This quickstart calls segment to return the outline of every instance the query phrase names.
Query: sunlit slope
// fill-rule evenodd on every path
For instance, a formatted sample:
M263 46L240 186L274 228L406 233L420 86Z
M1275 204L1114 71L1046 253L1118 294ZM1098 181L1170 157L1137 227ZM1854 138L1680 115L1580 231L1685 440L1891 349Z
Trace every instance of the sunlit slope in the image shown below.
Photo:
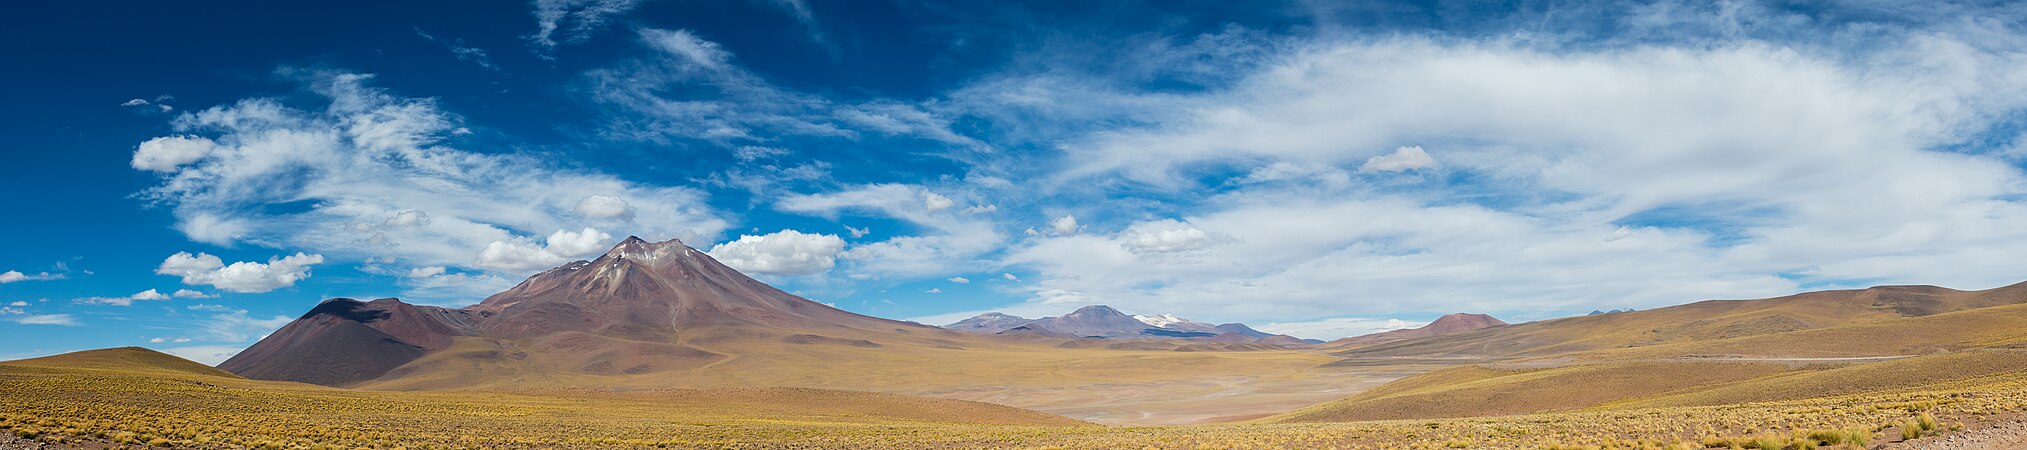
M2027 378L1990 376L1923 390L1740 405L1630 409L1477 418L1345 423L1261 424L1149 427L1098 427L1011 408L875 394L804 389L739 389L634 391L531 390L514 393L360 391L160 370L158 366L69 368L42 363L0 365L0 442L34 447L46 442L62 448L438 448L442 449L667 448L829 449L1146 448L1664 448L1825 446L1829 430L1876 443L1892 442L1923 418L1936 425L1915 430L1926 441L1960 423L1974 429L2013 418L2027 403ZM1449 381L1473 379L1483 374L1464 374Z
M1617 349L1567 355L1578 360L1620 360L1683 356L1718 356L1808 358L1829 358L1918 355L1984 347L2027 344L2027 305L2009 305L1959 311L1922 317L1899 318L1841 326L1776 334L1635 348Z
M552 446L572 444L574 431L584 427L604 428L603 438L624 437L641 446L667 442L698 444L716 442L712 427L775 423L814 427L848 427L954 425L1085 426L1089 424L1058 416L988 403L833 390L788 388L632 391L543 390L508 393L375 392L340 389L298 383L248 380L225 374L163 370L163 366L203 366L143 349L110 349L0 364L0 410L12 415L72 417L132 424L183 440L220 442L239 436L268 436L281 443L306 444L361 438L485 446L487 431L507 427ZM187 421L202 426L195 429L169 426Z
M1504 326L1457 334L1390 343L1334 353L1345 358L1447 357L1458 358L1511 358L1736 338L1880 321L2027 302L2027 283L1982 291L1961 291L1931 286L1887 286L1858 290L1822 291L1762 300L1715 300L1650 310L1574 317Z
M1661 393L1683 390L1775 374L1786 369L1780 364L1763 363L1741 364L1719 363L1621 363L1531 370L1504 371L1474 367L1449 369L1398 381L1413 387L1385 387L1345 399L1326 403L1265 419L1270 422L1345 422L1349 421L1496 416L1578 409Z
M2027 376L2027 305L2010 305L1783 333L1543 357L1487 367L1460 367L1407 378L1362 394L1267 419L1282 422L1305 422L1483 416L1603 408L1721 405L1940 388L1978 380Z
M0 366L106 370L136 373L167 373L236 379L241 377L210 366L140 347L122 347L83 351L30 359L0 362Z
M1201 352L1164 350L1133 351L1098 348L1061 348L1049 342L1034 342L937 330L893 330L883 333L830 329L820 334L746 327L697 327L686 331L674 345L583 335L516 341L464 337L447 350L433 353L357 387L382 390L501 389L536 387L714 387L781 386L820 387L887 392L913 392L961 387L1064 386L1145 381L1183 380L1227 376L1286 376L1308 372L1335 359L1324 355L1294 351ZM669 348L695 349L702 352L675 352Z

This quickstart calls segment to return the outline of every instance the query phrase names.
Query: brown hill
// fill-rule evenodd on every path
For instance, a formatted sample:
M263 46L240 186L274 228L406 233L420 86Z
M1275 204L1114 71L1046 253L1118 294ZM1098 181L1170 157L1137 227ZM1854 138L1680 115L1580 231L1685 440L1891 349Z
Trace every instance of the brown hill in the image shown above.
M1760 300L1715 300L1647 310L1573 317L1496 327L1460 333L1373 345L1333 353L1346 358L1436 357L1441 358L1513 358L1724 339L1931 315L1940 313L2027 302L2027 283L1982 291L1961 291L1932 286L1884 286L1858 290L1821 291Z
M406 304L391 298L364 302L340 298L325 301L304 315L221 364L218 368L251 378L296 381L328 385L343 385L378 377L429 352L449 347L454 338L475 333L469 312Z
M1418 328L1394 330L1340 339L1317 345L1318 349L1345 350L1413 339L1448 335L1509 324L1489 315L1465 313L1454 313L1445 315L1430 323Z
M240 376L206 365L141 347L120 347L76 352L28 359L0 362L0 366L126 371L147 373L192 375L238 379Z
M1276 417L1272 421L1299 422L1437 418L1519 414L1592 408L1702 406L1788 400L1936 387L1963 380L2027 376L2027 304L1979 308L1917 317L1906 317L1796 331L1546 356L1486 366L1457 367L1408 378L1354 396Z

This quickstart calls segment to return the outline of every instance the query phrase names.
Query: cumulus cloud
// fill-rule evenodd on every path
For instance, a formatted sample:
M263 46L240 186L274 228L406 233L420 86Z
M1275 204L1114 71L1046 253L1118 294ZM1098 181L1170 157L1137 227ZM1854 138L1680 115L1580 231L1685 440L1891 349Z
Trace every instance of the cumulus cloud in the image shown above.
M489 243L480 253L475 266L482 268L518 272L526 272L556 267L575 258L591 255L607 249L613 240L611 235L592 228L586 228L581 231L558 230L547 237L544 245L537 245L532 240L520 238Z
M205 299L218 297L216 295L188 289L179 289L170 295L176 298Z
M64 274L52 274L48 272L43 272L32 275L21 273L23 272L10 270L5 272L0 272L0 284L4 284L25 281L55 280L65 278Z
M968 278L962 277L952 277L947 280L953 283L963 284L967 284L971 282Z
M784 230L763 235L743 235L736 240L716 245L706 253L728 266L746 273L791 275L809 275L830 271L835 265L837 257L843 252L846 243L836 235L803 233L793 230Z
M709 241L728 226L705 205L703 192L690 188L643 184L518 153L461 150L449 143L463 126L461 117L439 109L435 100L398 97L369 86L371 75L285 70L311 87L305 105L286 104L277 99L257 98L181 114L171 123L179 134L161 139L213 142L207 156L178 164L148 163L148 168L163 169L160 183L141 194L144 199L170 207L178 229L194 241L226 246L248 244L266 247L304 249L336 259L393 258L415 265L511 271L502 275L517 276L547 267L531 264L480 265L474 257L500 242L515 243L540 239L541 233L585 227L602 212L594 206L624 203L633 220L632 233ZM608 196L585 209L577 207L594 196Z
M1369 158L1359 168L1359 172L1399 172L1434 167L1436 162L1421 146L1404 146L1397 148L1394 152Z
M1076 219L1073 215L1067 215L1051 220L1048 224L1050 229L1055 235L1065 236L1077 233L1081 228Z
M842 257L855 263L850 266L851 276L866 278L889 275L916 276L974 271L980 264L977 257L997 248L1006 239L992 223L973 216L928 211L919 187L902 184L874 184L855 186L827 193L790 195L776 202L776 208L783 211L835 218L843 212L873 213L901 220L922 228L923 234L896 236L882 241L857 245L846 250Z
M601 219L616 219L624 221L632 220L634 214L632 206L619 196L599 194L587 196L578 201L573 211L588 218Z
M272 257L265 263L242 261L226 265L219 257L203 253L193 255L187 252L180 252L167 258L156 270L157 274L181 277L183 283L189 285L209 285L227 291L246 293L260 293L294 285L298 281L310 277L310 267L325 262L322 255L299 252L285 257Z
M70 326L80 326L82 325L74 316L67 314L44 314L40 315L23 315L6 320L25 325L47 325Z
M207 138L192 136L165 136L151 139L140 144L132 157L131 166L136 169L158 172L173 172L180 166L194 162L212 153L218 147L215 142Z

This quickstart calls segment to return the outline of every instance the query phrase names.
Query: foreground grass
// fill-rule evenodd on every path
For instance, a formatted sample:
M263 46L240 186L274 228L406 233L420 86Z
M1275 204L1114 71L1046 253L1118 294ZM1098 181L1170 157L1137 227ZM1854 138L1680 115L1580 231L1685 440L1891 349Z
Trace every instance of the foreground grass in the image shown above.
M835 391L792 390L643 392L437 393L353 391L166 371L0 366L0 431L52 443L114 443L138 446L206 448L1283 448L1818 448L1931 434L1993 415L2019 412L2027 402L2027 381L2013 375L1976 379L1900 392L1724 406L1656 408L1458 419L1310 424L1247 424L1159 427L1100 427L989 405L890 396L856 397Z

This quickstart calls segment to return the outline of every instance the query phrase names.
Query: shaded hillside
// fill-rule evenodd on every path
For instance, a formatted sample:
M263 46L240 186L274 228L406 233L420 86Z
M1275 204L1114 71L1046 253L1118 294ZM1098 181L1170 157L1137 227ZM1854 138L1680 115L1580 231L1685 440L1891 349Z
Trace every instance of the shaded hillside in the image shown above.
M1450 335L1400 341L1335 352L1337 356L1349 358L1424 357L1511 358L1744 337L1921 316L1970 309L2027 302L2027 285L2016 285L1984 291L1960 291L1930 286L1887 286L1858 290L1820 291L1762 300L1715 300L1649 310L1573 317L1504 326Z
M476 333L469 314L464 311L406 304L391 298L364 302L341 298L324 301L307 313L221 364L219 368L251 378L295 381L327 385L345 385L378 377L429 352L449 347L455 337Z

